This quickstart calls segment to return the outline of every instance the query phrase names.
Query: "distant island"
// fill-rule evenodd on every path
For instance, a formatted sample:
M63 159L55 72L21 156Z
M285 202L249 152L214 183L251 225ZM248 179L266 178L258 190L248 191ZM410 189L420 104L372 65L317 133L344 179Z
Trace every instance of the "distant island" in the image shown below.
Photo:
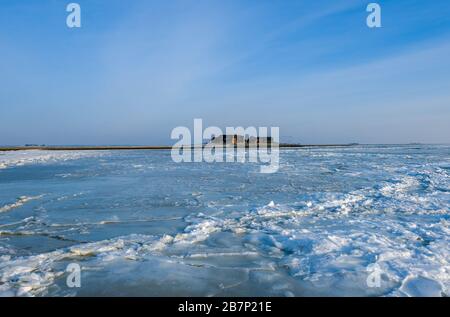
M36 145L30 145L29 144L22 146L0 146L0 151L10 151L33 150L62 151L63 150L69 151L82 150L147 150L171 150L173 146L154 146L148 145L138 146L128 145L124 146L120 145L96 146L58 146ZM317 147L347 147L359 145L358 143L338 144L302 144L284 143L280 143L279 146L281 148L294 148ZM193 146L193 148L203 147L205 145L200 145L198 146Z

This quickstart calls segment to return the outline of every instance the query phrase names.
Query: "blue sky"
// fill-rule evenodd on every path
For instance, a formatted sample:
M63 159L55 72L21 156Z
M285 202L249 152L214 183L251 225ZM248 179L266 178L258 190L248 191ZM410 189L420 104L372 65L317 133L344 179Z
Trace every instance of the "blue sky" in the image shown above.
M394 0L378 1L382 8L382 29L369 29L366 25L366 5L372 1L351 0L341 1L188 0L144 1L100 0L79 0L82 12L82 28L67 29L65 7L71 1L53 0L1 0L0 5L0 144L172 144L170 133L175 126L192 126L194 118L201 118L207 126L279 126L282 140L309 143L331 143L350 142L371 143L450 143L450 0Z

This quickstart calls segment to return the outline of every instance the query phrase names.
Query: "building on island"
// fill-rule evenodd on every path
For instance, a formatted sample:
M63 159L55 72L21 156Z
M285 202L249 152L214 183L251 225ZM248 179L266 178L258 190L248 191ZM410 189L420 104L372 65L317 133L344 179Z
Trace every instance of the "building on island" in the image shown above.
M222 135L212 138L208 145L212 145L217 146L217 145L228 146L234 146L257 147L262 146L266 147L270 147L274 143L272 137L253 137L245 138L244 136L235 134L236 135Z

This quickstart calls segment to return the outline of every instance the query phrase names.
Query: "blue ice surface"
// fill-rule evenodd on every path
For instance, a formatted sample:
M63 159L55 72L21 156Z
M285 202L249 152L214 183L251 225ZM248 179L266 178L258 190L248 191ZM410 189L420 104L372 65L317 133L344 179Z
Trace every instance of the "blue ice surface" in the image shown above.
M62 152L31 151L0 154L0 294L8 296L103 296L236 296L450 296L450 145L363 145L354 147L281 149L279 172L262 175L259 163L174 163L169 151L143 150L120 151ZM81 288L68 288L66 267L70 262L81 265Z

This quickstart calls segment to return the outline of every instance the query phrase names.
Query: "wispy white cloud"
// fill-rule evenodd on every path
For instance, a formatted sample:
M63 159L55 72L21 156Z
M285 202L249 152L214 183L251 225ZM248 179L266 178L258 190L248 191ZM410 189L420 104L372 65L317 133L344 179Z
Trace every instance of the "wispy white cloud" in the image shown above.
M364 24L365 12L364 1L294 1L281 4L271 1L242 2L238 1L213 1L135 2L123 12L112 13L103 7L102 15L86 16L85 27L77 33L43 27L37 32L23 30L16 32L27 36L19 37L0 31L1 42L0 61L4 77L0 79L1 91L0 100L11 108L1 107L0 114L6 119L1 128L0 136L14 137L24 143L166 143L173 126L191 124L194 117L202 117L208 125L280 125L283 134L293 135L306 142L408 142L412 140L442 142L450 133L449 128L440 122L449 117L447 104L449 88L448 35L419 20L408 21L406 30L401 21L394 25L388 13L388 26L377 32L368 32ZM420 36L411 37L409 28L412 23ZM25 139L31 129L38 140ZM427 22L437 7L426 13ZM46 36L42 43L36 40L42 33ZM419 8L408 6L408 14ZM89 26L97 23L102 26L97 29ZM65 134L54 133L63 129ZM440 25L446 25L439 17ZM41 116L46 120L34 120Z

